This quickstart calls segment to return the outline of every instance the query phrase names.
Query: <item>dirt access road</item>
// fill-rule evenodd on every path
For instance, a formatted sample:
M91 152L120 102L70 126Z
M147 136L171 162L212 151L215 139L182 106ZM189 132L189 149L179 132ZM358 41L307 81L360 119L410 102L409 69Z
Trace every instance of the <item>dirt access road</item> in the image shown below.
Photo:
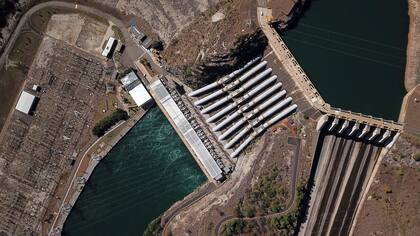
M109 14L94 8L74 3L61 2L57 1L51 1L36 5L30 9L23 15L5 48L4 52L0 58L0 68L4 64L11 49L16 39L21 32L23 27L25 23L29 18L32 14L44 8L51 7L58 7L74 9L91 14L96 15L100 17L108 20L114 23L121 31L126 42L126 52L133 61L137 60L139 57L144 56L151 62L153 61L147 51L143 48L137 46L137 44L132 41L129 33L124 23L119 19Z
M291 189L290 199L284 210L280 212L272 214L260 216L250 217L242 217L242 218L235 216L228 216L222 219L216 224L215 229L215 234L216 236L221 235L221 230L223 225L227 222L231 220L237 219L241 219L246 221L250 221L258 219L263 219L261 218L267 219L284 215L288 213L295 208L294 204L295 206L296 195L297 173L298 173L299 159L301 147L301 140L297 138L297 143L295 151L295 153L293 161L293 166L291 176L292 176L290 189Z

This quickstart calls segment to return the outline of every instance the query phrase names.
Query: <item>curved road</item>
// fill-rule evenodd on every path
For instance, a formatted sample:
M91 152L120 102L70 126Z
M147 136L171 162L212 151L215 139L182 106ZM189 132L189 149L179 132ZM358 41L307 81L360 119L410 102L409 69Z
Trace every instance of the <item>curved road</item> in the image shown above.
M292 173L291 184L291 197L285 209L281 212L271 214L262 216L249 217L245 217L227 216L222 219L216 224L215 229L215 234L216 236L220 235L220 232L221 228L227 221L235 219L241 219L247 221L248 221L265 218L270 218L284 215L288 213L292 210L295 203L296 196L296 187L297 177L299 158L300 154L301 140L297 139L298 141L296 146L295 155L293 163Z
M21 18L13 33L12 33L6 46L3 53L0 58L0 67L4 64L8 54L9 54L16 39L21 32L22 28L31 15L36 12L44 8L51 7L57 7L74 9L96 15L100 17L108 20L114 23L121 31L126 42L126 48L125 53L128 53L129 57L134 61L138 59L137 55L138 55L140 50L140 54L146 56L152 62L151 58L147 51L143 48L139 47L132 40L125 24L119 19L109 14L94 8L78 4L65 2L55 1L51 1L36 5L27 11Z

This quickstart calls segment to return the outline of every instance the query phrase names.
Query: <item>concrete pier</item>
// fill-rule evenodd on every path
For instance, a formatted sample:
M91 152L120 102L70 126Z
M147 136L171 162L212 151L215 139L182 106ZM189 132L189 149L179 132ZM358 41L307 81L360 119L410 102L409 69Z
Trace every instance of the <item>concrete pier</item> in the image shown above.
M365 125L365 126L362 131L359 135L358 138L360 138L360 139L364 137L369 131L370 130L370 126L369 125Z
M339 119L338 118L334 118L334 119L329 128L328 127L328 131L332 131L337 125L339 121Z
M376 128L368 139L370 141L371 141L375 138L380 134L381 130L380 128Z
M385 142L391 135L391 131L387 130L386 129L385 133L384 133L379 141L380 144L381 142L381 144Z
M338 131L340 134L344 132L345 128L346 130L349 125L349 121L347 120L345 120L341 127L339 131Z
M355 123L352 128L348 135L351 136L356 133L359 129L360 128L360 124L359 123Z

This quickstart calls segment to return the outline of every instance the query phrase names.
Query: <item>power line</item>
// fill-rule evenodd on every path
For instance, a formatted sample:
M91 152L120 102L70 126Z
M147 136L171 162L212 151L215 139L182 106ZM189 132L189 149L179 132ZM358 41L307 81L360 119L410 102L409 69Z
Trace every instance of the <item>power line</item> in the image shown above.
M284 38L304 44L305 44L321 48L327 50L331 51L345 55L350 56L361 59L385 65L399 69L403 69L404 68L395 64L390 63L379 60L374 59L362 56L356 54L350 53L337 49L331 48L314 43L309 42L291 37L289 36L285 36Z
M303 23L299 23L301 26L314 29L321 31L327 32L345 37L361 41L370 43L389 48L396 50L403 51L405 51L405 49L387 44L376 41L363 38L355 36L353 36L343 33L320 27L307 24Z
M392 55L380 52L376 50L370 49L363 47L358 46L336 40L313 34L304 32L297 30L293 30L294 33L300 34L315 38L342 45L347 46L351 48L354 48L369 52L372 52L376 54L391 57L397 59L405 59L405 56L400 56Z

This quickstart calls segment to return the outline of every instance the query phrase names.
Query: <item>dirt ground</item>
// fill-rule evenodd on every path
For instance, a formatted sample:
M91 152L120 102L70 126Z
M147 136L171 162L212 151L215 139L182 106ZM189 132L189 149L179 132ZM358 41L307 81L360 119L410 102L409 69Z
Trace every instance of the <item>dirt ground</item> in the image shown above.
M46 34L52 37L66 42L70 44L74 45L82 29L84 23L84 19L78 14L57 14L52 16L48 25L47 29Z
M418 85L412 89L404 98L399 119L399 122L401 122L405 124L404 131L414 135L420 135L420 118L419 120L420 114L420 85Z
M411 158L412 154L420 151L420 147L419 143L413 144L410 137L402 136L384 159L368 193L367 198L360 212L354 231L354 235L402 235L412 236L417 235L420 230L420 226L418 223L420 208L420 162L416 162ZM407 148L412 147L414 150Z
M127 15L139 15L150 25L163 41L167 43L181 30L192 22L194 18L198 16L207 10L220 0L184 0L180 1L164 0L151 1L143 0L129 0L127 1L110 1L118 3L107 3L112 4L119 10Z
M180 32L177 38L170 43L163 53L163 57L170 66L183 69L191 68L219 55L229 53L241 36L245 36L254 33L257 27L256 16L256 1L250 0L234 0L230 1L221 1L217 6L206 12L190 25ZM215 13L223 13L225 18L214 23L211 18Z
M54 38L76 46L84 50L97 55L100 56L102 51L102 45L109 37L114 35L110 25L106 22L97 20L85 15L73 13L74 14L57 14L52 16L47 28L46 34Z
M102 48L103 42L111 36L115 36L112 34L105 34L111 27L108 23L101 22L93 19L89 17L84 17L84 24L78 37L76 42L76 46L95 54L101 55L103 49Z

